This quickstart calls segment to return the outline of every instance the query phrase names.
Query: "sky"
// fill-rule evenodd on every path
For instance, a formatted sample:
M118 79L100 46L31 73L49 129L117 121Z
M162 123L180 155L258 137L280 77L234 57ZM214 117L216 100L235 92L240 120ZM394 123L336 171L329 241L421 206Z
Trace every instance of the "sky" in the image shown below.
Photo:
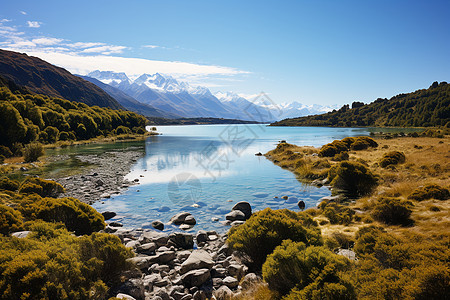
M378 98L389 98L395 95L429 87L433 81L450 81L450 1L381 0L353 1L241 1L211 1L93 0L41 1L0 0L0 48L22 52L38 57L82 75L96 69L123 72L132 77L145 73L163 73L196 85L208 86L212 91L232 91L248 97L264 92L276 103L297 101L305 104L340 105L356 101L371 102Z

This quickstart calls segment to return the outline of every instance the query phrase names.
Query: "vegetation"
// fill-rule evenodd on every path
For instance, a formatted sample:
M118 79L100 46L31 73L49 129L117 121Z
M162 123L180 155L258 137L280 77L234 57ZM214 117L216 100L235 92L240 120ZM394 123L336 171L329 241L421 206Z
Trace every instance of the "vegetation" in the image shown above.
M412 212L411 207L412 209L413 205L411 201L403 200L396 198L387 197L383 197L378 199L372 211L372 215L375 219L387 224L391 224L395 225L398 224L403 225L407 225L411 223L410 216Z
M381 167L386 168L387 166L400 164L405 162L406 158L404 154L404 153L397 151L392 151L385 154L384 154L379 163Z
M356 162L343 161L338 164L333 166L328 173L328 177L331 182L331 185L336 188L343 191L352 197L357 196L363 196L371 193L378 182L377 178L367 167L360 163Z
M252 215L243 225L231 228L229 234L227 241L232 248L243 252L251 258L251 265L256 269L261 269L262 265L270 253L285 240L289 239L296 242L302 242L308 245L322 245L321 235L316 223L308 215L287 210L274 210L267 208Z
M379 145L376 141L369 137L363 136L359 137L348 137L341 140L336 140L331 143L322 146L319 152L319 156L324 157L335 157L342 153L344 153L350 150L363 150L371 147L375 148Z
M450 85L445 82L438 83L434 82L429 88L420 90L410 93L397 95L388 100L380 98L369 104L365 105L359 102L354 102L351 108L348 104L339 109L325 114L288 119L273 123L272 126L325 126L348 127L368 126L372 127L376 126L415 127L450 126Z
M42 155L42 146L36 142L46 144L60 141L68 141L85 140L97 137L104 137L119 134L140 133L145 132L146 119L142 116L128 111L115 110L96 106L89 106L83 103L40 95L32 94L20 89L11 90L8 86L0 81L0 139L2 146L0 150L0 154L9 157L13 155L25 155L25 161L32 162Z
M448 200L450 197L450 193L449 189L441 187L441 186L434 184L428 184L430 185L423 186L418 188L411 193L408 197L408 199L416 200L417 201L421 201L431 199L444 200Z

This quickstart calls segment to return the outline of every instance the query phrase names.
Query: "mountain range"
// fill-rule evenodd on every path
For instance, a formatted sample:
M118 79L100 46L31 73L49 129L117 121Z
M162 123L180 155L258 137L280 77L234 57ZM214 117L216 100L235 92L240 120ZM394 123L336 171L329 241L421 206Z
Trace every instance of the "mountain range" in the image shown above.
M336 107L326 107L318 105L307 106L297 102L278 104L271 102L269 98L264 95L255 99L247 99L232 92L218 92L213 94L208 88L199 86L192 86L185 82L179 81L170 76L159 74L142 74L133 80L124 73L118 73L110 71L100 71L96 70L82 77L96 84L112 95L104 86L105 84L119 90L140 102L179 117L190 118L208 117L237 119L261 122L271 122L285 118L302 116L314 114L319 114L330 111ZM125 103L119 101L123 106L128 107Z

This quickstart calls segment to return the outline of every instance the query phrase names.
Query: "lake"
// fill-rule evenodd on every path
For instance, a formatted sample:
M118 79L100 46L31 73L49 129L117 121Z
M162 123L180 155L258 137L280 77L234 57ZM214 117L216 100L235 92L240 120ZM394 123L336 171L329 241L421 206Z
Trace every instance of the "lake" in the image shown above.
M254 156L259 152L264 153L276 147L277 143L282 140L299 145L320 146L329 142L349 136L367 135L374 130L367 128L280 127L270 127L263 125L194 125L190 126L158 126L158 130L162 135L149 137L145 142L145 155L137 161L126 178L132 180L138 179L140 184L132 187L119 195L97 202L93 206L99 211L114 211L118 216L112 220L120 221L126 227L150 228L153 220L160 220L165 223L178 212L187 211L192 212L198 223L192 230L206 229L224 233L228 228L219 222L214 222L211 218L219 218L222 222L235 203L247 200L255 211L270 207L274 209L286 208L298 211L297 202L303 199L307 208L316 206L320 198L331 195L327 187L318 188L300 183L292 173L275 165L263 156ZM170 226L166 226L168 232L177 228ZM288 200L283 200L281 196L288 196Z

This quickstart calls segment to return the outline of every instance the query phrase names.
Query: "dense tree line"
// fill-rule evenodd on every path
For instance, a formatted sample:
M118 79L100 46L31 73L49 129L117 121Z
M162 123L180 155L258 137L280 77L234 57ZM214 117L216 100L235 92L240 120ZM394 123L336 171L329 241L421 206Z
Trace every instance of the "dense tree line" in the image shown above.
M0 154L9 154L8 149L13 154L24 145L36 141L43 143L54 143L58 141L79 140L84 140L96 137L132 133L145 133L145 127L146 121L145 117L129 111L116 110L94 106L89 106L83 103L29 93L24 90L0 80L0 145L4 146Z
M339 109L325 114L288 119L273 123L274 126L319 126L352 127L375 126L414 127L450 126L450 85L445 82L434 82L429 88L420 90L410 93L397 95L388 100L380 98L369 104L365 105L360 102L354 102L351 106L347 104L343 106Z

